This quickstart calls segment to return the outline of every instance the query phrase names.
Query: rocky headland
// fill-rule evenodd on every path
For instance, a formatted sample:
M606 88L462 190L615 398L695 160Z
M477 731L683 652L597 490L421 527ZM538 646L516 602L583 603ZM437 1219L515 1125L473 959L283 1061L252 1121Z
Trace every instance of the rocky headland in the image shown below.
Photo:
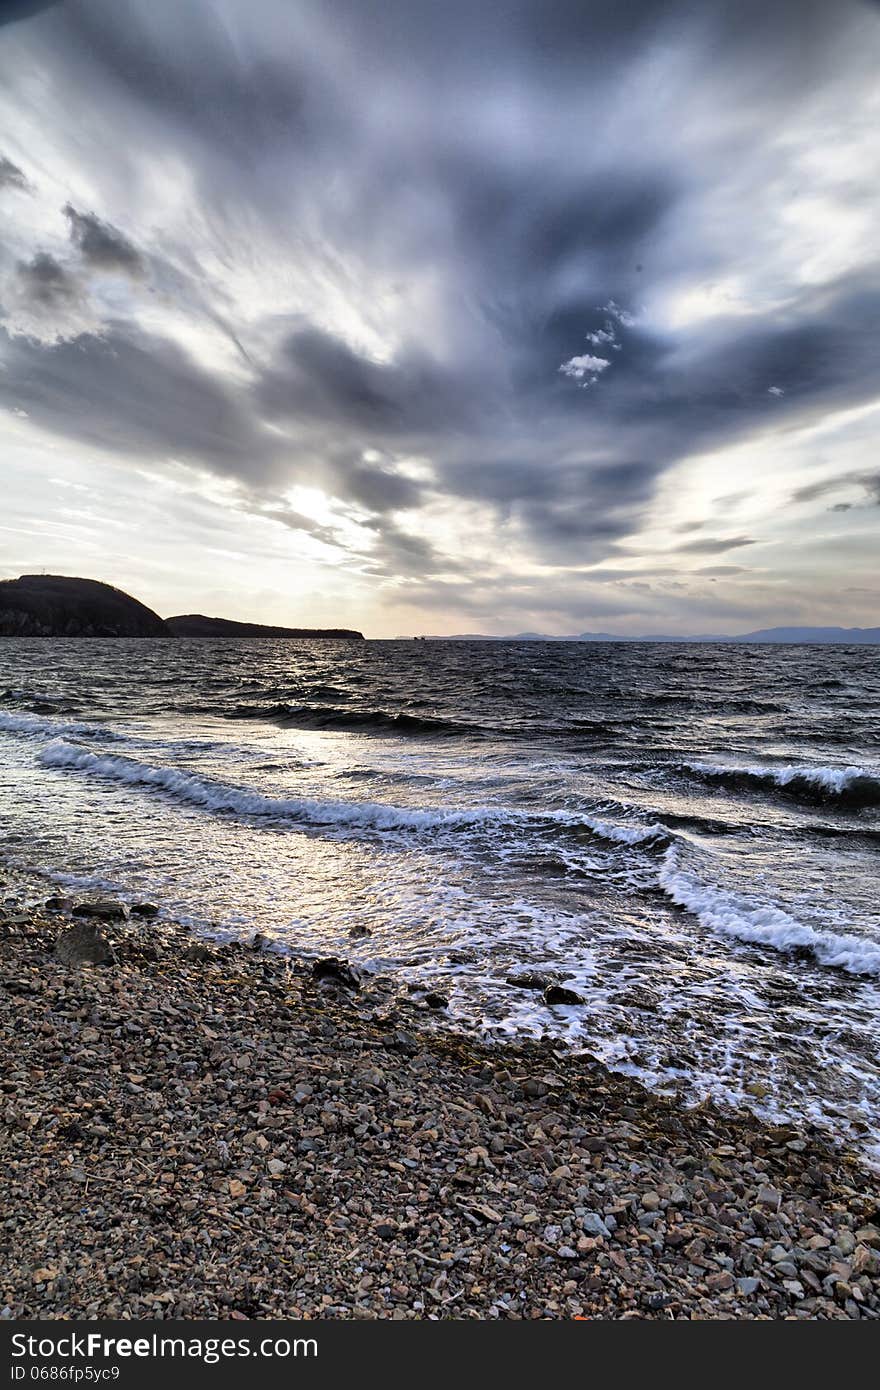
M354 630L277 627L195 615L183 615L163 620L158 614L120 589L95 580L73 577L39 574L0 581L0 636L27 637L143 638L147 637L344 639L363 641L363 634Z
M284 627L237 621L195 614L171 617L166 620L166 626L173 636L192 638L284 638L297 639L320 638L364 641L361 632L347 629L312 629Z
M164 622L155 612L117 588L94 580L52 575L24 575L17 579L0 581L0 636L39 637L165 637L169 635Z

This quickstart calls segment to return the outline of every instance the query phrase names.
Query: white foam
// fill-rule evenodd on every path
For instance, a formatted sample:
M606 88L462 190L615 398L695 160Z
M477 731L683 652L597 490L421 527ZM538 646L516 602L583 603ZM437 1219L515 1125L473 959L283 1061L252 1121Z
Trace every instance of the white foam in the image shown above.
M273 797L261 792L203 778L185 770L168 766L153 766L128 757L94 753L83 747L57 739L42 749L38 759L44 766L79 771L133 785L158 788L177 798L210 811L269 817L318 825L361 826L383 830L460 828L512 823L532 826L549 822L572 828L584 827L608 841L630 845L647 842L668 834L661 825L621 825L572 811L541 813L518 812L504 807L481 806L460 808L415 808L375 802Z
M787 952L801 948L809 950L822 965L841 968L856 975L880 975L880 944L868 938L851 934L820 931L798 920L774 905L759 903L707 884L695 874L679 867L676 848L667 850L659 876L660 885L672 901L694 913L704 927L721 935Z
M664 826L654 823L643 825L622 825L580 814L573 817L573 822L583 824L600 837L610 841L630 845L650 842L659 838L668 839L670 832Z
M770 766L742 764L719 764L702 761L684 763L686 768L707 777L741 776L770 782L782 787L797 783L805 783L825 792L841 795L859 784L875 784L880 793L880 774L877 770L855 766L840 767L799 765Z
M72 769L134 785L159 788L184 801L214 811L287 819L319 825L361 825L381 829L419 829L491 822L502 819L505 812L488 807L469 808L465 810L442 810L408 808L379 803L271 797L256 791L211 781L173 767L148 765L129 758L97 754L62 741L55 741L42 750L38 758L44 766Z
M38 715L25 713L17 714L0 712L0 731L32 737L40 737L54 739L66 737L88 737L113 741L125 741L122 736L105 727L74 722L61 722Z

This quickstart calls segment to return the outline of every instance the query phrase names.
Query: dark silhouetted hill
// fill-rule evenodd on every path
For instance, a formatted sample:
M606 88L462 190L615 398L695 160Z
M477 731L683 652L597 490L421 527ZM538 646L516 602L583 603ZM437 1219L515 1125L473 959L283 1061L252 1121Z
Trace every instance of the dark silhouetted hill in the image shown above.
M355 630L290 628L235 621L193 614L169 617L165 624L172 634L179 637L200 638L228 637L233 638L309 638L363 640L363 634Z
M96 580L50 575L24 575L17 579L0 581L0 636L53 637L157 637L169 635L165 623L155 612L119 589Z

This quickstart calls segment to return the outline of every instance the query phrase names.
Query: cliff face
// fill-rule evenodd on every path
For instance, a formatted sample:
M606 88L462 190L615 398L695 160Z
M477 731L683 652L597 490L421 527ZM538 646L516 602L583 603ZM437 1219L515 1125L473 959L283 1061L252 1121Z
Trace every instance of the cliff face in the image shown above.
M307 629L273 626L207 617L199 614L172 616L166 622L166 626L173 635L180 637L201 638L222 637L245 638L302 638L365 640L361 632L344 629Z
M165 623L158 615L140 602L114 587L94 580L48 575L24 575L17 579L0 582L0 636L47 637L155 637L170 635Z

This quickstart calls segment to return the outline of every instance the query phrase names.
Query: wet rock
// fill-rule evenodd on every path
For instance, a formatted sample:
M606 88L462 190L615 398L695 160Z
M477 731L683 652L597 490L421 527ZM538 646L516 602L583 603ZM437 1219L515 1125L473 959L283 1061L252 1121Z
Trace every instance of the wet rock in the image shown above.
M437 1010L443 1010L449 1007L449 999L441 993L434 991L430 991L424 995L424 1001L429 1008Z
M82 918L104 921L127 920L130 915L130 910L126 903L116 900L105 899L79 903L72 909L72 916Z
M327 981L348 990L355 992L359 991L361 986L360 978L348 963L336 957L326 957L314 961L312 965L312 977L319 982Z
M181 959L188 962L203 963L213 959L214 953L211 948L203 943L197 942L192 942L185 948L181 954Z
M543 1000L548 1006L559 1005L575 1005L585 1003L584 998L575 991L559 984L550 984L543 990Z
M71 966L92 965L111 966L117 963L115 955L107 939L97 926L92 923L80 922L71 926L59 936L55 946L55 957L64 964Z
M44 906L47 911L54 912L60 912L69 911L72 905L72 901L70 898L58 895L54 895L45 900Z
M506 983L516 988L538 991L544 991L556 982L552 976L537 972L523 971L506 976Z
M130 909L132 916L144 919L152 919L158 916L160 910L158 906L149 902L138 902L133 904Z
M349 931L348 934L350 938L362 938L370 935L370 929L364 924L359 923L352 926Z

